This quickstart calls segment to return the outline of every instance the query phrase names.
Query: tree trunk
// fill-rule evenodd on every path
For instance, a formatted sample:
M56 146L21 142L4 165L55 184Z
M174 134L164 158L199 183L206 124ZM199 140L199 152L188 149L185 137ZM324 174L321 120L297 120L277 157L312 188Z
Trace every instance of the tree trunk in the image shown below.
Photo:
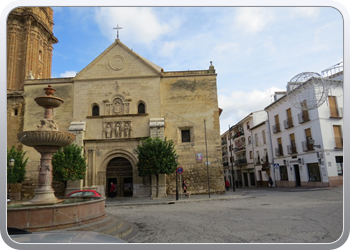
M160 175L156 174L157 183L156 190L156 196L158 199L159 195L159 176Z

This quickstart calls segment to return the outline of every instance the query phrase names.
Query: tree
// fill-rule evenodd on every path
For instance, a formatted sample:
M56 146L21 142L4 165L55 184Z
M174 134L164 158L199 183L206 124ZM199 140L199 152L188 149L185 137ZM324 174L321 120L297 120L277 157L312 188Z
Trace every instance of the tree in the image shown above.
M73 181L82 179L85 177L86 169L86 163L85 158L82 154L82 148L75 144L71 144L71 145L61 148L54 154L52 158L53 174L53 180L63 182L67 187L67 181L69 180Z
M21 183L24 181L26 170L25 168L28 160L28 156L26 159L25 156L26 152L21 151L17 151L13 145L10 150L8 148L7 151L7 183ZM9 164L11 158L15 160L14 165L10 171Z
M138 161L137 165L138 169L138 176L143 177L155 175L157 180L157 198L158 196L159 174L171 174L175 172L177 167L176 159L176 152L174 142L171 140L168 141L166 137L163 141L157 137L155 138L148 138L142 141L140 146L139 144L135 152L138 156Z

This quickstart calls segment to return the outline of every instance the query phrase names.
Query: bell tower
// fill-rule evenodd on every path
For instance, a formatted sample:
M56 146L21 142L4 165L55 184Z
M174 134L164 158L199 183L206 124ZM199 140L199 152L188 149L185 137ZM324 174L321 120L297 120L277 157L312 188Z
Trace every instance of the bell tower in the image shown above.
M25 103L24 98L24 83L25 79L46 79L51 78L51 69L53 44L58 42L57 38L53 35L53 10L49 7L19 7L12 10L9 14L7 20L7 120L8 124L7 131L7 147L15 146L19 150L23 147L18 142L16 137L17 133L23 130L23 125L24 107Z
M53 36L53 10L49 7L20 7L11 11L7 20L7 91L19 91L23 90L23 81L30 78L37 79L51 78L51 68L53 44L58 42L57 38Z

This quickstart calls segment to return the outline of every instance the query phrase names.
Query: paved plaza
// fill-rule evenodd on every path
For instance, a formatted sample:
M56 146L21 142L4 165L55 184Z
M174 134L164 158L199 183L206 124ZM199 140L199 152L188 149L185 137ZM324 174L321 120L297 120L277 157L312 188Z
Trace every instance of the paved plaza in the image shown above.
M314 189L300 188L238 188L235 193L231 190L223 195L212 194L210 198L206 195L192 195L190 199L184 197L177 202L170 196L164 198L152 200L151 198L136 198L106 199L106 212L122 217L138 226L140 231L129 243L332 243L342 236L343 224L343 187L334 188L318 188Z

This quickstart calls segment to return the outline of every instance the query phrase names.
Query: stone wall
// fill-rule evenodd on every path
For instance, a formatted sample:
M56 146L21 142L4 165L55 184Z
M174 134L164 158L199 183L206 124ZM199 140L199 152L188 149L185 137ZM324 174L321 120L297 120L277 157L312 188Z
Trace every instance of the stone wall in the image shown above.
M161 83L162 109L162 115L165 119L165 136L175 142L177 154L179 155L179 166L183 167L184 171L181 178L189 184L189 192L194 193L208 193L208 177L209 181L210 192L220 193L224 192L224 181L221 156L221 143L219 127L219 112L217 96L216 74L210 74L207 72L199 71L198 75L191 72L179 72L165 73ZM167 177L167 194L174 193L176 184L175 179L176 173ZM190 130L190 142L182 142L182 130ZM197 154L201 154L201 160L196 159ZM208 171L206 163L208 157Z

